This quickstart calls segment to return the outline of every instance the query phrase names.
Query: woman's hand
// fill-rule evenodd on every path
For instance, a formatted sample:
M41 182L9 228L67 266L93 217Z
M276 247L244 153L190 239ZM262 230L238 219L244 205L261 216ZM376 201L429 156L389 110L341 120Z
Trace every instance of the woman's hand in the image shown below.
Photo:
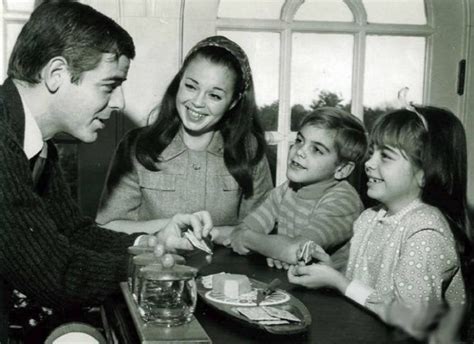
M210 213L207 211L199 211L192 214L192 218L196 217L198 221L191 220L191 224L189 225L193 228L194 233L198 239L209 236L211 231L213 228L213 222Z
M310 288L317 289L315 288L329 287L339 289L343 294L349 282L340 272L325 264L318 263L305 266L291 266L288 271L288 278L291 283L298 284Z
M191 250L194 248L187 238L183 237L183 232L189 229L193 230L194 233L198 239L208 236L213 226L210 214L206 211L201 211L193 214L176 214L165 227L156 234L158 241L164 245L166 250L173 252L177 249L187 250Z

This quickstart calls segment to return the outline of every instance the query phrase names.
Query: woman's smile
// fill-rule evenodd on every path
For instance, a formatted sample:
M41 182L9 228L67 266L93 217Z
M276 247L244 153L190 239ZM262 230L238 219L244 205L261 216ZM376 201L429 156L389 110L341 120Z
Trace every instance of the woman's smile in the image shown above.
M206 115L208 114L204 114L195 110L190 109L192 108L186 107L188 116L189 117L191 121L198 122L208 116Z

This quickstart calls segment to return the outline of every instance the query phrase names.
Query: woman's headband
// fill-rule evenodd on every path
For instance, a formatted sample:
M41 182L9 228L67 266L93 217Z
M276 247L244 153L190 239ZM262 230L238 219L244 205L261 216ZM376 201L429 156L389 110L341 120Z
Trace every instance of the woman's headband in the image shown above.
M242 74L242 78L244 82L244 88L240 92L238 98L240 98L245 91L249 88L252 78L250 65L247 56L240 46L234 42L223 36L212 36L204 39L196 44L187 54L186 59L192 54L201 49L205 47L217 47L222 48L226 50L232 54L238 62Z

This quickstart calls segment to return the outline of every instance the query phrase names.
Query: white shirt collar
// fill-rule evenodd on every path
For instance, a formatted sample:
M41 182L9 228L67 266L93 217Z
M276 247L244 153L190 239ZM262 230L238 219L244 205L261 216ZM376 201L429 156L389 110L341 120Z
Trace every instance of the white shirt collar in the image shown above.
M40 152L43 148L44 143L41 132L37 123L26 103L20 94L25 115L25 125L24 140L23 149L28 159L30 159Z

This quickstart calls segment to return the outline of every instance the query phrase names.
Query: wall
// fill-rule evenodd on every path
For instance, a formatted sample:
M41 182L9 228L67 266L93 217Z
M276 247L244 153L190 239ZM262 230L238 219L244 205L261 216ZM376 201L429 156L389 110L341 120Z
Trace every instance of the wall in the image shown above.
M182 10L183 1L179 0L90 0L85 2L105 14L111 17L124 27L133 38L136 46L136 57L132 63L127 81L124 85L124 92L126 100L126 117L137 125L144 125L149 112L160 99L167 85L178 69L181 58L181 25L180 14Z
M466 0L466 15L471 18L469 25L466 28L466 62L467 60L466 68L466 73L464 113L464 125L465 125L468 142L468 160L469 164L468 169L468 198L472 214L474 215L474 136L471 134L474 133L474 29L472 19L474 16L474 0Z
M133 38L136 46L136 57L132 62L129 72L128 79L123 85L126 107L123 114L110 120L105 130L101 132L97 141L92 144L80 144L79 149L79 201L84 213L91 216L95 216L100 194L105 181L105 175L115 147L125 132L132 127L145 125L150 111L160 100L168 84L179 68L182 54L181 47L182 26L180 18L183 10L184 0L88 0L83 2L111 17L126 29Z

